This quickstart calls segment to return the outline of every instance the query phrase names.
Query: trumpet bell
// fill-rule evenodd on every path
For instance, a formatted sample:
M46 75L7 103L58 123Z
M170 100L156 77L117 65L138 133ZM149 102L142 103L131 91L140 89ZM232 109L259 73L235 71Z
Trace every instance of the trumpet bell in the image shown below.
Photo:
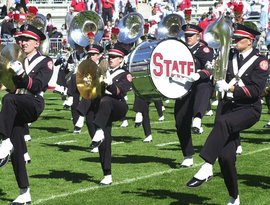
M0 81L6 88L12 92L16 89L12 79L14 73L13 71L9 69L9 63L14 60L19 60L17 61L23 62L23 60L26 56L25 55L17 44L7 44L6 46L2 48L0 56L1 59L0 64Z
M99 81L101 76L98 72L99 68L95 62L90 59L86 59L79 64L78 69L76 75L76 80L77 88L81 96L86 99L94 99L99 96L101 96L101 85Z
M69 43L72 48L75 48L75 43L83 47L85 47L89 45L89 39L87 34L92 31L95 35L94 39L94 43L97 43L102 39L104 30L104 24L102 19L96 12L90 11L83 11L74 16L72 20L71 19L70 27L68 33L68 39Z

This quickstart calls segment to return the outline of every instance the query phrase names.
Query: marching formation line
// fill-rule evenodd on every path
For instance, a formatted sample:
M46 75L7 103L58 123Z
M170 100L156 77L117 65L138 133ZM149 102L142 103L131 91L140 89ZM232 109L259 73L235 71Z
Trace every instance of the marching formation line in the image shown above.
M90 187L80 189L70 192L63 193L58 195L53 195L47 198L39 199L36 202L32 203L33 205L37 204L41 204L51 200L62 198L80 193L84 193L93 190L102 189L108 187L116 186L120 185L127 184L141 180L153 177L160 176L164 174L167 174L178 171L186 171L186 169L176 168L178 169L171 169L173 168L166 170L158 172L155 172L149 175L141 176L142 177L137 177L130 179L126 179L121 181L115 182L109 186L103 186L97 185ZM270 150L270 147L266 148L265 148L250 152L244 153L246 154L239 155L239 157L249 155L256 154L256 153L265 151ZM195 168L200 166L204 163L200 163L192 166L192 168Z

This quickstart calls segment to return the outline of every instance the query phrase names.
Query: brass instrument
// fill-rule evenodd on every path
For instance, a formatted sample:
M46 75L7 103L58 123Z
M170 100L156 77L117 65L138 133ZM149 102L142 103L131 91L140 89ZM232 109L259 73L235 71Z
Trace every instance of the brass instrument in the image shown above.
M46 37L46 39L45 40L41 42L39 49L42 54L44 55L48 55L49 53L50 45L50 41L49 37L46 33L47 24L47 20L45 16L42 14L38 13L37 15L27 19L26 23L30 24L34 26L38 29L42 31Z
M224 16L221 15L218 19L209 25L206 29L204 35L204 39L208 44L208 46L214 49L218 49L217 66L214 67L213 74L214 80L220 80L225 79L228 64L229 52L231 44L232 27L230 25L226 20Z
M13 43L10 43L1 49L0 54L1 61L0 62L0 81L9 91L14 92L16 88L12 80L12 78L14 74L13 70L10 69L9 64L11 61L16 60L23 62L23 59L26 57L24 53L23 53L18 45Z
M76 74L76 82L78 90L81 96L86 99L94 99L99 96L102 96L104 92L105 87L103 81L105 77L107 69L106 65L104 65L102 65L106 67L100 68L95 62L90 59L86 59L81 62L78 67L78 70ZM104 60L103 64L106 62Z
M143 29L144 24L144 20L143 16L139 13L135 12L131 12L123 17L119 22L118 27L120 31L120 32L118 35L118 41L125 44L130 44L134 42L140 37L143 35L144 27Z
M104 30L104 24L103 20L96 12L92 11L82 11L84 12L80 12L72 18L68 32L68 42L72 48L75 48L75 44L77 44L83 47L85 47L89 45L89 41L88 34L89 32L93 32L95 35L94 39L94 43L97 43L102 39Z
M208 46L214 49L218 49L218 55L213 67L212 73L215 81L219 80L223 80L226 78L227 66L228 66L229 52L231 44L232 28L230 24L222 14L221 16L207 27L204 34L204 39L208 44ZM219 99L221 99L223 95L219 95Z
M177 14L170 14L166 16L159 22L157 31L156 36L157 39L160 40L170 38L175 38L180 39L184 34L184 33L181 28L185 23L185 19L181 16Z

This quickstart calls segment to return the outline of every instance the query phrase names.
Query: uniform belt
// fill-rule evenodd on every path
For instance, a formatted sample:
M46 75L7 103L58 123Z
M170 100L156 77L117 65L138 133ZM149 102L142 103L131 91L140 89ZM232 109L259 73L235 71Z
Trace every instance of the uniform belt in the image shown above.
M22 88L23 89L18 89L16 90L16 94L24 94L36 96L40 96L43 97L44 93L43 91L40 92L36 94L31 93L31 92L26 89Z

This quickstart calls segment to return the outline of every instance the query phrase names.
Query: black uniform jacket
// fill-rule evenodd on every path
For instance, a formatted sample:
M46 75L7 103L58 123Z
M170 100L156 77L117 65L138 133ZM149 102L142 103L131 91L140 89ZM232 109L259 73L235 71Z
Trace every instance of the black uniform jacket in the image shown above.
M130 91L132 84L132 77L130 73L124 69L122 68L118 68L112 71L114 72L110 74L113 76L113 84L107 87L106 89L110 92L112 97L119 99L123 99L126 95L128 91Z
M19 76L15 76L13 77L13 81L16 87L19 88L23 88L35 95L38 94L43 91L44 92L46 91L48 87L48 83L50 80L53 73L53 62L51 58L47 56L43 56L38 52L31 60L29 63L27 57L24 61L24 66L25 72Z
M241 79L244 85L238 85L236 82L235 87L233 94L233 99L235 103L244 104L252 104L258 102L260 102L260 96L265 87L266 82L268 74L268 59L264 56L260 55L257 50L253 49L253 51L245 58L243 62L242 67L254 56L258 56L257 57L251 64L243 74L241 77ZM226 81L228 84L235 76L235 74L233 70L233 59L234 55L238 55L238 53L235 49L231 49L229 57L228 68L227 72ZM240 69L242 68L237 68Z

